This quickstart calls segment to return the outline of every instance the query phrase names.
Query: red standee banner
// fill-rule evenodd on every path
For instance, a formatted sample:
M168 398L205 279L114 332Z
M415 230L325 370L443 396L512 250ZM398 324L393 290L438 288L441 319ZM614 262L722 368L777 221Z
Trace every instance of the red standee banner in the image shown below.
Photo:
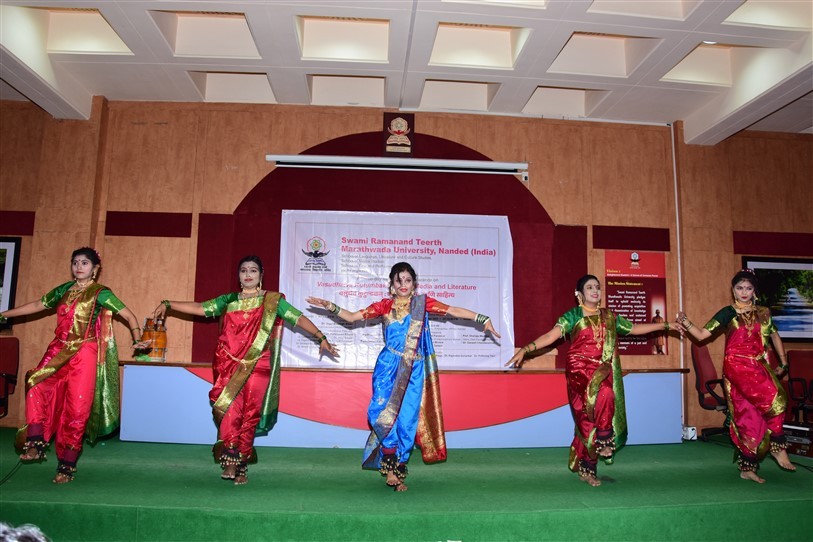
M666 265L665 254L660 252L620 251L606 250L605 255L605 292L607 307L615 313L635 323L655 323L667 321L665 269ZM660 332L648 335L619 337L618 350L620 355L646 355L655 354L664 355L669 352L665 333Z

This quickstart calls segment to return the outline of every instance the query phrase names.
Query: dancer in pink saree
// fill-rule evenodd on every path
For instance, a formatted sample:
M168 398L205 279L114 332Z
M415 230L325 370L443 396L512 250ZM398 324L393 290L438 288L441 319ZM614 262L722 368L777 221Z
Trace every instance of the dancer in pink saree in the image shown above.
M52 308L56 308L57 322L54 337L38 365L26 373L26 424L18 433L17 445L22 451L20 459L25 462L45 460L48 444L54 436L58 465L54 483L63 484L73 480L84 439L93 444L98 437L108 435L119 427L118 352L112 328L112 313L119 314L127 323L133 338L133 349L144 347L149 343L138 343L141 333L136 316L106 287L95 281L101 267L101 260L95 249L84 247L72 252L71 267L74 279L55 288L39 299L0 314L0 320L34 314Z
M756 305L757 278L751 270L746 269L737 273L732 280L733 304L719 310L703 328L697 328L684 313L678 313L677 322L696 341L705 341L721 328L725 330L725 354L723 366L723 380L731 421L729 430L731 439L738 451L737 459L741 478L763 483L764 479L757 474L761 460L770 452L781 468L790 471L796 470L788 457L786 439L783 429L783 421L787 403L787 395L777 378L784 375L788 368L782 341L771 318L770 309ZM768 363L767 354L771 342L782 364L774 371Z

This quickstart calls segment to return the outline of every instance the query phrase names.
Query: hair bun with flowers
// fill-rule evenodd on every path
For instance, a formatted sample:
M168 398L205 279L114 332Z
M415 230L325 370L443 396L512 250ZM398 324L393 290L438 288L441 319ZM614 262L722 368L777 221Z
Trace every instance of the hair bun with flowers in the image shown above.
M95 249L95 248L87 246L83 246L85 247L81 247L75 251L73 252L75 253L84 251L88 252L92 252L96 257L98 261L97 265L101 266L102 260L100 253Z

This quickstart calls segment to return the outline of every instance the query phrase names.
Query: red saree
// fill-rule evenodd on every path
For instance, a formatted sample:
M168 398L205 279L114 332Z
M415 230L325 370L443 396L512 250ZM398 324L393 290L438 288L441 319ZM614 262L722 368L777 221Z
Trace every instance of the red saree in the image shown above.
M606 309L601 309L596 315L584 316L580 307L575 307L563 315L557 322L564 334L570 334L571 345L567 357L566 374L569 402L575 425L575 433L570 452L569 465L570 470L595 476L599 449L608 445L618 451L626 441L627 431L623 384L619 359L615 349L617 334L626 335L632 330L632 323Z
M767 361L768 342L771 334L776 331L770 315L770 309L758 306L753 317L745 318L729 306L720 311L704 326L712 332L719 326L725 325L726 342L723 369L723 379L731 420L729 431L732 442L739 452L740 470L756 470L759 462L769 451L771 441L784 441L783 420L787 404L787 396Z

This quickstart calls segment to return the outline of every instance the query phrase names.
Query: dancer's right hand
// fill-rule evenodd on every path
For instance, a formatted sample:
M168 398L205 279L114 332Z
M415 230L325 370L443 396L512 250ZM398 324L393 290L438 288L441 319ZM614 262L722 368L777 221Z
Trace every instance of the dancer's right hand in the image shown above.
M159 303L159 304L156 308L153 313L153 319L156 320L161 320L165 319L165 316L167 308L164 303Z
M510 366L519 370L524 362L525 353L526 353L524 348L520 348L516 354L503 366L507 366L506 367Z

